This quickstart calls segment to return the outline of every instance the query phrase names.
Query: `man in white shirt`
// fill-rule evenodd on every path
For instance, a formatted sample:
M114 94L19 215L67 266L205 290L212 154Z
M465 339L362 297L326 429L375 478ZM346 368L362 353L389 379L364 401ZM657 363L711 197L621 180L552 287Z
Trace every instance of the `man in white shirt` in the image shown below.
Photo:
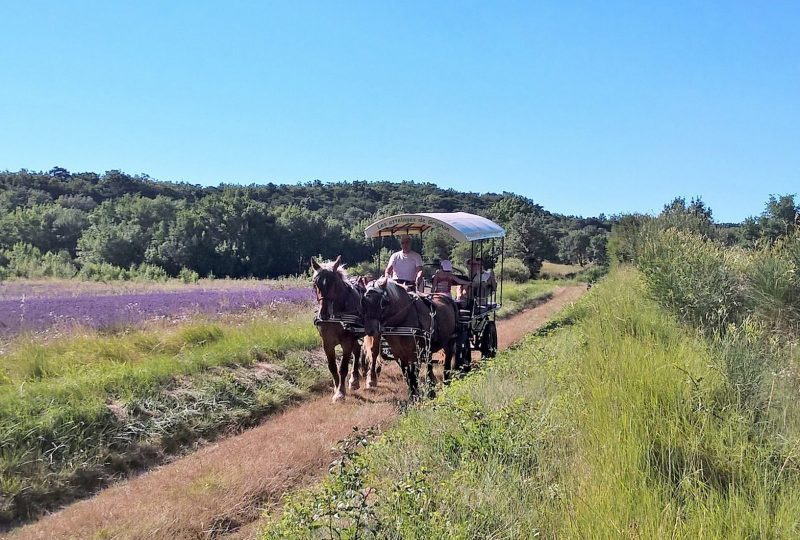
M411 240L410 236L405 235L401 237L401 251L393 253L389 260L385 273L389 277L400 283L407 285L416 285L421 282L422 278L423 263L420 255L411 249Z

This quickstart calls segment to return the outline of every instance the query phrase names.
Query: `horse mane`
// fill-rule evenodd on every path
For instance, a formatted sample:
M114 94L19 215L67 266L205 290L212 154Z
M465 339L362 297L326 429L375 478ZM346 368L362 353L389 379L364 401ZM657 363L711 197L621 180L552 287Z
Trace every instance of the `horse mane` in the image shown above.
M349 279L349 276L344 263L340 264L339 267L334 270L334 266L336 261L328 261L320 263L321 269L338 272L341 277L346 281Z

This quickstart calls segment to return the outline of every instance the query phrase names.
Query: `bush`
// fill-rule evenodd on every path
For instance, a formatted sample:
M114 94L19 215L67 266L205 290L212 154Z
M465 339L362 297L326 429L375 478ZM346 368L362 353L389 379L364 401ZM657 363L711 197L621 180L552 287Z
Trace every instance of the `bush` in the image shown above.
M738 320L743 313L744 301L743 286L741 273L737 271L738 262L735 253L693 233L671 229L660 231L651 229L640 244L636 259L653 295L666 306L674 311L684 320L703 327L708 331L724 330L727 324Z
M766 247L751 258L751 263L746 273L747 297L750 307L755 315L776 330L794 332L800 327L800 237L794 236L778 242L772 247Z
M575 277L575 281L594 284L607 274L609 270L609 266L599 265L595 265L586 268L580 271Z
M145 263L132 266L129 272L130 279L138 281L158 281L162 282L167 280L169 277L166 272L162 267L156 265Z
M18 243L4 253L4 257L7 261L7 275L12 276L30 278L52 277L57 278L70 278L76 276L77 270L68 252L64 251L43 253L37 248L27 243Z
M523 261L517 258L508 258L504 260L503 271L503 276L505 278L518 283L522 283L529 280L531 277L530 271Z
M346 268L350 276L365 276L370 274L377 279L383 273L381 269L376 265L368 261L365 261Z
M199 279L199 275L196 271L185 268L187 267L182 267L177 277L187 284L192 283L196 283Z
M93 281L120 281L129 279L129 273L126 269L104 262L98 263L90 262L84 264L77 275L82 279Z

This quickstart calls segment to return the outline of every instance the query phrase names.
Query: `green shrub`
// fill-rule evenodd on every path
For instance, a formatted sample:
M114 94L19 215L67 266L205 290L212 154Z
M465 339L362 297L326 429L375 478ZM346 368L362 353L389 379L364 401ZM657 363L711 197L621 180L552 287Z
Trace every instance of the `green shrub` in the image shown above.
M182 267L178 275L178 278L187 284L192 283L196 283L199 279L199 275L196 271L185 268L187 267Z
M374 263L366 261L351 266L347 266L347 271L350 276L364 276L371 275L376 278L382 275L383 271Z
M37 247L24 243L17 243L10 249L4 252L4 257L7 261L7 271L10 276L33 278L51 277L58 278L70 278L76 275L77 269L67 251L42 253Z
M142 264L132 266L129 272L130 279L137 281L158 281L162 282L167 280L169 276L163 268L159 266L147 263L140 263Z
M529 280L531 277L531 272L521 259L514 258L508 258L504 260L503 271L504 278L518 283L522 283Z
M763 320L775 330L795 334L800 326L800 236L794 236L778 242L773 247L765 247L752 257L746 275L747 286L746 291L750 307L756 316Z
M744 297L742 277L735 253L695 234L674 229L662 230L650 230L639 246L636 260L653 295L666 306L676 312L682 320L701 326L712 332L724 330L727 324L738 320L743 315Z
M78 276L82 279L93 281L121 281L129 279L129 273L126 269L104 262L99 263L91 262L87 262L80 269Z
M580 271L575 277L576 280L580 282L592 283L596 282L608 273L608 266L598 265L594 265L586 268Z

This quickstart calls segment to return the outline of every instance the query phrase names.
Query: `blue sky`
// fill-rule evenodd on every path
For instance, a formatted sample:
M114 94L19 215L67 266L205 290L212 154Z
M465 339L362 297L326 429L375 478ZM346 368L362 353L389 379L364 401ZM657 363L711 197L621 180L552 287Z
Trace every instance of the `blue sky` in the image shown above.
M761 212L769 195L800 192L800 2L209 2L33 1L0 4L0 169L47 170L56 165L75 171L146 173L153 178L204 184L360 180L425 181L469 191L513 191L530 197L553 212L586 215L657 211L675 196L701 196L720 221L736 221Z

